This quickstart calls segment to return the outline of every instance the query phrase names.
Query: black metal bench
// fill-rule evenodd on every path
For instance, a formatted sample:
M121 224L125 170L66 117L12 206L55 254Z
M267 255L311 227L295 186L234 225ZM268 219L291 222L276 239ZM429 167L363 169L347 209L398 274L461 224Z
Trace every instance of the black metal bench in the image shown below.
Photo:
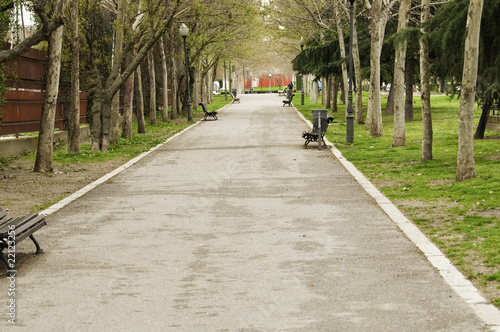
M42 227L46 225L45 215L36 213L20 217L9 217L5 211L0 207L0 257L7 267L8 270L12 270L14 266L15 262L10 255L11 248L15 253L15 245L28 237L32 240L36 248L36 254L41 254L43 251L34 237L33 233ZM4 256L3 252L4 248L9 250L8 259Z
M209 118L207 117L211 117L215 120L217 120L217 111L208 111L204 103L199 103L199 104L202 108L204 112L205 116L203 120L207 120Z
M293 95L289 98L291 99L287 99L283 100L283 106L287 105L289 106L293 105L291 103L293 98L295 95L296 94L291 94Z
M231 92L231 96L233 100L232 99L232 103L236 102L240 103L240 98L238 98L232 93Z
M318 142L318 143L322 142L325 147L327 142L324 141L324 137L327 131L328 125L330 121L329 117L327 117L327 110L313 110L313 127L312 131L303 131L302 136L305 140L304 146L307 148L309 143L314 142ZM321 126L321 129L318 128ZM333 116L332 119L333 122Z

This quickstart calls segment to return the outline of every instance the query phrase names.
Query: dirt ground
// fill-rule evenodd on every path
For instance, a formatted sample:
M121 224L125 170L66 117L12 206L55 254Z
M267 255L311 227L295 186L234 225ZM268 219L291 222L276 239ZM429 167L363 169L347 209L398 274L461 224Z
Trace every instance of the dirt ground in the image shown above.
M14 216L27 214L40 211L82 188L103 176L126 162L123 160L115 160L104 162L87 163L84 165L66 165L55 163L53 174L43 174L33 172L34 162L21 159L12 161L7 168L0 169L0 203L3 209L8 209L10 215Z

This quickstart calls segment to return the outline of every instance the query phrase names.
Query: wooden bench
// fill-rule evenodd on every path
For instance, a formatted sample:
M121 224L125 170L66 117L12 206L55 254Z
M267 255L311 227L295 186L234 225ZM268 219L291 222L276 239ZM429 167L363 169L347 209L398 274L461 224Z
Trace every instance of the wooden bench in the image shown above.
M283 108L285 105L292 106L292 100L295 95L296 94L292 94L292 97L291 95L290 99L283 100Z
M217 120L217 111L208 111L204 103L199 103L199 104L202 108L204 112L205 116L203 120L207 121L208 117L212 117L215 120Z
M43 252L33 235L34 232L46 225L45 215L36 213L20 217L9 217L5 211L0 207L0 257L7 267L7 270L13 270L15 266L15 259L11 258L12 257L9 249L15 248L15 246L23 240L28 237L32 240L36 248L36 254L42 254ZM6 249L9 251L7 259L4 255L3 250Z
M281 96L283 95L283 97L286 93L285 89L281 90L278 90L278 95Z
M237 98L231 91L231 96L233 100L232 99L232 103L236 102L240 103L240 98Z

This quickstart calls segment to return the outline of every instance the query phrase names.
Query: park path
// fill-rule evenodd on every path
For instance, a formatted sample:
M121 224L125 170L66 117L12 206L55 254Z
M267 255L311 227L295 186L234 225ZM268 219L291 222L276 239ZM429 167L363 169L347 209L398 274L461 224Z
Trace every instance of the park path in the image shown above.
M420 331L488 331L486 326L448 284L413 243L406 237L329 150L304 149L300 133L309 128L291 107L282 107L281 98L275 95L243 95L240 103L232 104L219 113L219 120L202 122L76 200L48 216L48 225L36 233L45 251L43 256L33 256L30 241L20 243L17 285L17 326L13 331ZM0 288L6 290L9 282L2 277ZM0 329L8 325L3 318Z

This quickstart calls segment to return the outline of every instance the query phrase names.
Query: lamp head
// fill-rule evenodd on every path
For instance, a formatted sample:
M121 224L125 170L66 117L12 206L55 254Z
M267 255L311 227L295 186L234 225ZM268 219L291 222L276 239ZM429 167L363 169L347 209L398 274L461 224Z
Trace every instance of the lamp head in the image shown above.
M185 37L187 36L189 32L189 29L183 22L179 30L179 31L181 35L181 36Z

